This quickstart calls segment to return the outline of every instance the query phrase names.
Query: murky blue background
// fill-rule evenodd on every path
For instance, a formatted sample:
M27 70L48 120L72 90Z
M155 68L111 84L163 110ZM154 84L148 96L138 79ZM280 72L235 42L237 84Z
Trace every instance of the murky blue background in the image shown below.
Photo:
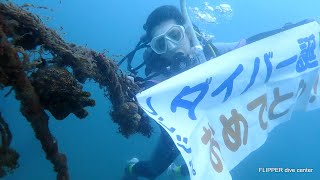
M134 157L141 159L148 158L157 141L159 131L156 126L154 135L149 139L136 135L127 140L117 133L117 125L113 124L108 114L110 110L110 102L103 96L103 92L94 82L88 82L84 85L84 89L91 92L93 97L96 101L96 107L88 108L89 116L81 121L73 115L62 121L57 121L50 117L50 129L59 142L59 150L67 155L70 175L71 179L80 180L92 179L103 180L117 180L121 177L126 161ZM161 5L168 4L178 5L178 0L86 0L56 0L44 0L26 1L18 0L12 1L20 4L27 3L49 7L55 10L53 11L35 9L34 11L41 16L48 16L53 19L44 22L49 26L59 30L62 25L65 40L80 45L84 45L98 51L105 49L109 50L111 55L125 54L133 48L143 33L142 27L149 13L155 8ZM320 143L318 139L320 135L320 110L307 113L295 113L291 120L281 125L271 132L267 142L259 149L250 155L231 172L235 180L265 179L306 180L315 180L320 179ZM231 21L216 24L205 25L206 29L215 35L217 41L235 41L265 31L281 27L288 22L296 22L306 18L314 18L319 20L320 1L312 0L294 0L290 1L268 0L261 1L249 0L229 0L227 1L209 1L211 5L217 5L221 3L227 3L232 6L234 14ZM10 90L6 89L0 92L0 110L8 123L13 135L12 147L21 154L19 161L20 167L12 174L4 178L9 180L32 179L55 179L52 165L46 160L40 144L35 138L30 125L19 111L19 103L15 100L13 92L8 98L3 98L4 94ZM258 173L258 167L313 168L314 173L285 173ZM190 6L202 6L204 2L197 0L188 0ZM158 179L163 180L170 179L164 175Z

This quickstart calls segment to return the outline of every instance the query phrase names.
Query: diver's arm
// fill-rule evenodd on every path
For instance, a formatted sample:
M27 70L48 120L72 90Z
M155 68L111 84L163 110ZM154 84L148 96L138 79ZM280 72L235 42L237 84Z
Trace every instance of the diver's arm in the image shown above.
M246 39L243 39L238 42L232 42L228 43L222 42L213 43L214 47L217 49L218 53L218 55L222 55L226 53L241 47L247 44L246 41Z
M268 37L284 31L301 25L315 21L314 19L306 19L304 20L294 24L292 23L287 23L281 28L269 31L263 32L258 34L242 40L238 42L224 43L213 43L213 44L216 48L218 51L218 55L221 55L226 53L243 46L257 41Z
M132 167L131 174L136 176L132 177L131 175L130 178L124 179L121 180L138 180L138 177L143 177L152 180L156 179L159 175L161 175L174 161L180 154L180 153L176 146L174 142L164 128L159 125L160 129L160 136L155 148L150 157L149 160L140 161L131 166ZM181 169L181 173L177 174L178 175L189 175L187 166L182 166L185 168Z
M306 19L294 24L292 23L287 23L281 28L265 32L260 33L256 35L250 37L246 39L247 44L249 44L257 41L262 39L276 34L292 28L305 24L315 21L314 19Z

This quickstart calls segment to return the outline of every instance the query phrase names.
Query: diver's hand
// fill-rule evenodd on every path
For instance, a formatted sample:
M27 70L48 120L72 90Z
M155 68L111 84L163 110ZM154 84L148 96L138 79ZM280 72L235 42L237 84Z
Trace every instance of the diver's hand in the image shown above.
M128 75L127 78L128 80L137 85L141 88L144 89L145 87L145 80L142 78L138 76L134 76Z
M134 78L133 76L128 75L127 78L129 80L133 83L135 83Z
M246 39L241 39L235 48L236 49L244 46L247 45Z

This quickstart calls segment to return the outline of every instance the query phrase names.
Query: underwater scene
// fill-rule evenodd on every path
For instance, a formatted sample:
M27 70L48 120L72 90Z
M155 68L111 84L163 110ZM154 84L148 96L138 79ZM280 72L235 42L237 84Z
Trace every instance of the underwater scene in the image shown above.
M320 100L319 71L320 63L320 1L312 0L297 1L210 0L90 0L0 0L0 179L11 180L47 179L70 180L141 180L147 179L166 180L209 180L213 179L230 180L320 180L320 119Z

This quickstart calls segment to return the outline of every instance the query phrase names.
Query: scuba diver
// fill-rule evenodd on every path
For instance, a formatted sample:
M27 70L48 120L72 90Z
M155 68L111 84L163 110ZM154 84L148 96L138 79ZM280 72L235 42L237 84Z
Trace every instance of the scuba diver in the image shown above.
M126 60L128 61L128 69L134 76L141 67L145 66L145 72L146 78L136 77L132 78L137 84L146 89L171 77L204 62L243 46L301 24L306 23L306 20L295 24L287 24L282 28L258 34L252 37L235 42L229 43L213 43L201 36L199 31L195 26L191 25L195 30L191 32L187 17L175 6L165 5L155 9L148 17L143 27L146 33L140 40L135 49L120 61L119 65ZM150 179L154 179L160 175L166 170L170 175L179 176L188 176L189 172L186 163L181 166L177 166L172 162L181 154L167 132L160 126L161 132L160 138L154 151L149 160L144 161L134 158L128 161L122 180L136 180L140 177L144 177ZM135 53L142 48L146 48L143 55L144 61L137 68L132 68L131 63ZM200 44L202 48L194 49L196 43L192 33L196 34L196 38Z
M203 52L205 60L199 60L194 56L190 34L186 29L186 21L179 9L174 6L165 5L155 9L149 16L144 26L143 27L146 32L146 35L142 37L135 50L128 54L127 57L129 60L128 68L134 75L141 66L145 65L145 73L146 77L143 81L142 78L134 78L135 82L141 85L142 88L148 88L158 83L208 60L212 59L218 56L240 47L246 44L246 40L241 40L240 42L226 43L217 43L213 44L201 36L198 30L196 31L197 37L203 48ZM125 171L125 176L122 180L133 180L138 178L136 177L144 177L149 179L153 179L160 175L170 166L170 173L177 175L188 176L188 170L186 165L176 166L171 163L177 158L180 153L172 140L166 131L160 126L161 132L160 139L155 150L152 155L151 159L147 161L139 161L136 157L129 161ZM144 62L136 68L132 68L130 64L134 54L138 49L147 47L143 55Z

